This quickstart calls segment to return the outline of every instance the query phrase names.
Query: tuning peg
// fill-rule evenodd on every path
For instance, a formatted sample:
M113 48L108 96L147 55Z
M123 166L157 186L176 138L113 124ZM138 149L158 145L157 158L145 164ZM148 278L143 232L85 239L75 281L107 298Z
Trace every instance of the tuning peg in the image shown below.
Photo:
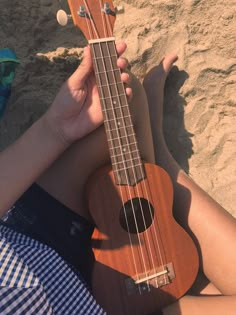
M71 19L71 15L68 15L65 11L60 9L60 10L57 11L57 16L56 14L57 22L62 26L66 26L68 22L69 19Z
M122 5L118 5L120 6L115 7L115 10L116 14L120 14L124 13L124 7Z

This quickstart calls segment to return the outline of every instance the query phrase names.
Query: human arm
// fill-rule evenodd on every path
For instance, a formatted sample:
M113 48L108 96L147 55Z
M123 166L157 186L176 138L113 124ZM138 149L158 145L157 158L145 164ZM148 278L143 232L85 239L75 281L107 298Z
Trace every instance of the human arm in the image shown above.
M84 52L84 56L83 61L80 66L62 87L48 111L36 122L12 145L0 154L0 218L10 208L19 197L73 142L83 137L102 124L103 119L96 85L92 67L92 61L90 52L87 47ZM125 49L125 45L123 44L117 47L118 54L121 55ZM123 69L126 65L125 60L119 59L119 66ZM128 77L124 72L123 77L123 81L128 83ZM130 89L126 92L130 95Z

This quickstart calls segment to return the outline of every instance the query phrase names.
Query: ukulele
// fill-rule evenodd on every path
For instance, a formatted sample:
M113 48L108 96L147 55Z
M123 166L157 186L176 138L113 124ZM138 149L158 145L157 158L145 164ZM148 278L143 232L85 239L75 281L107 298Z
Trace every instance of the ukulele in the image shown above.
M91 47L95 73L104 119L104 124L109 148L111 164L98 169L89 179L86 188L89 211L96 226L93 236L93 249L95 259L92 276L92 291L97 301L109 315L142 315L153 314L165 306L174 302L187 292L193 283L198 271L198 256L197 251L191 238L177 223L174 219L172 213L173 188L169 175L159 166L143 162L140 155L123 83L120 70L117 66L117 56L115 40L112 34L116 15L112 0L68 0L74 24L80 28L88 40Z

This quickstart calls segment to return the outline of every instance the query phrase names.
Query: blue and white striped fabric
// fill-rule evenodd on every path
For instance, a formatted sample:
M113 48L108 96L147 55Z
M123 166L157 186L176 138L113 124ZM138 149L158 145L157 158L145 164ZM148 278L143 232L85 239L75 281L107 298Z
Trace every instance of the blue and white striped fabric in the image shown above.
M5 226L0 224L0 315L7 315L82 315L105 314L101 307L95 301L79 274L72 270L54 250L43 244L26 236L16 232Z

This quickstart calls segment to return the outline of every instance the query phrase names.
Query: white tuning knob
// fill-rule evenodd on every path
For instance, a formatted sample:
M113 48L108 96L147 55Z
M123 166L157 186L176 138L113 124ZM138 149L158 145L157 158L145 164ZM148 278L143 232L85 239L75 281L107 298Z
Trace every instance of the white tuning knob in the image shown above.
M68 22L68 20L72 17L65 12L65 11L60 9L60 10L57 11L57 16L56 14L57 20L57 22L62 26L66 26Z
M124 7L122 5L118 5L120 6L115 7L116 14L120 14L124 13Z

